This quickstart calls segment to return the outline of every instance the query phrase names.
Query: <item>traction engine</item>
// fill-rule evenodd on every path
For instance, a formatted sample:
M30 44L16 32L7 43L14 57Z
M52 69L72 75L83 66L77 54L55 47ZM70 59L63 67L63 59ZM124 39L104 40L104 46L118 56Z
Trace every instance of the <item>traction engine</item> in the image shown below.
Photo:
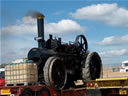
M85 81L90 80L94 80L97 78L99 78L102 72L102 66L101 59L97 52L89 52L88 49L88 44L86 39L84 35L78 35L73 43L63 43L61 38L56 39L55 37L53 40L53 37L50 33L49 38L46 42L44 39L44 17L43 15L39 15L38 17L37 15L38 33L38 37L37 37L34 39L38 41L38 48L32 48L28 53L28 59L31 60L37 64L38 68L38 81L47 85L53 88L57 88L59 89L73 87L75 86L74 81L81 80Z

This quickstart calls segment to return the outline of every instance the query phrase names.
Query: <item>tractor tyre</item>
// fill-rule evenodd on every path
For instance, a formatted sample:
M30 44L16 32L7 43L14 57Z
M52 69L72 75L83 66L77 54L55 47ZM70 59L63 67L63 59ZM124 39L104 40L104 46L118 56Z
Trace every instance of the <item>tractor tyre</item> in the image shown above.
M53 56L51 58L50 56L47 60L43 69L44 73L44 78L46 85L50 86L51 87L57 89L55 88L60 89L64 88L65 85L67 80L67 73L66 68L62 61L59 57Z
M102 62L100 57L97 52L92 52L88 54L85 61L84 62L84 66L82 70L82 77L84 81L91 80L95 80L96 78L100 78L102 74Z

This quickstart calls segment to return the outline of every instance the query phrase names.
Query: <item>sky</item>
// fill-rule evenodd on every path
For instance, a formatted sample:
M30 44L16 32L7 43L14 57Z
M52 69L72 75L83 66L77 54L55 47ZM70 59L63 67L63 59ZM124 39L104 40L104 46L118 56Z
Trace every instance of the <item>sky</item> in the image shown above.
M27 57L27 54L31 48L36 47L37 47L37 43L34 39L34 37L37 37L37 24L36 19L35 19L30 16L26 15L28 12L33 11L39 11L39 12L44 14L45 16L45 22L44 26L45 34L45 40L47 40L49 34L53 34L55 38L56 37L62 37L62 41L65 42L73 41L74 42L77 35L82 34L85 36L88 42L89 51L94 53L94 51L98 52L101 57L103 65L106 66L112 66L121 65L121 61L128 60L128 0L60 0L62 1L56 0L1 0L0 5L1 3L1 13L0 40L1 38L0 46L1 44L0 51L1 49L0 56L0 63L9 63L17 59Z

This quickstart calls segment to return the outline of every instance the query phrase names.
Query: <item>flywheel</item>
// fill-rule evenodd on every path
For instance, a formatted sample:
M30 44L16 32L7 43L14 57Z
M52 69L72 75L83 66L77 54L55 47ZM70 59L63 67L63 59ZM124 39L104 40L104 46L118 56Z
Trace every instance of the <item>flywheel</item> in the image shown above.
M77 47L79 54L83 57L85 57L88 51L88 44L86 39L84 35L78 35L76 38L75 43L76 48Z
M44 78L46 85L51 86L49 87L61 89L64 88L65 85L67 80L67 72L65 66L60 58L58 57L52 56L54 57L49 57L46 62L43 70L44 72Z

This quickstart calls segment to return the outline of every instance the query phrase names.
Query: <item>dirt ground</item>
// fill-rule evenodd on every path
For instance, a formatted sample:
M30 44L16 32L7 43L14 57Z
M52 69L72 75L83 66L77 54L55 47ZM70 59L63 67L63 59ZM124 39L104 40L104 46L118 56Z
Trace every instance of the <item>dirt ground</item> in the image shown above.
M110 78L115 77L113 78L118 77L128 77L128 72L122 72L116 71L118 72L112 72L112 68L108 67L110 68L104 68L103 71L103 78Z
M128 77L128 72L104 72L103 74L103 78L107 78L118 77Z

